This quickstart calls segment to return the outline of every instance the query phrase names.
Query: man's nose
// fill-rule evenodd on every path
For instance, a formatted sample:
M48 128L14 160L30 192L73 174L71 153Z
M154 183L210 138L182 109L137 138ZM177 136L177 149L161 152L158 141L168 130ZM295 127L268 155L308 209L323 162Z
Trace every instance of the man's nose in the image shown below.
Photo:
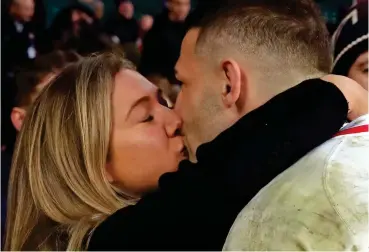
M182 97L181 92L182 94L181 90L178 94L175 104L173 105L173 109L176 113L177 115L181 114L179 112L181 100L182 99L181 95Z
M166 130L168 137L172 137L179 136L181 131L182 124L182 120L181 119L173 110L169 110L168 113L168 115L166 119Z

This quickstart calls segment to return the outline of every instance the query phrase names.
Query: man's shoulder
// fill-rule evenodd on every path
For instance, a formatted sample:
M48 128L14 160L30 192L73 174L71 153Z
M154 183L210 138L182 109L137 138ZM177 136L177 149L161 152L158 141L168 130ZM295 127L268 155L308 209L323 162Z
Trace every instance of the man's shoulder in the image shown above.
M299 250L302 243L309 250L320 250L331 249L340 250L352 245L364 249L366 241L364 237L368 235L368 211L367 207L368 201L368 173L369 161L364 152L369 151L369 132L335 137L313 150L277 177L257 194L254 198L241 212L237 218L231 230L224 247L227 250ZM352 124L345 127L353 127Z

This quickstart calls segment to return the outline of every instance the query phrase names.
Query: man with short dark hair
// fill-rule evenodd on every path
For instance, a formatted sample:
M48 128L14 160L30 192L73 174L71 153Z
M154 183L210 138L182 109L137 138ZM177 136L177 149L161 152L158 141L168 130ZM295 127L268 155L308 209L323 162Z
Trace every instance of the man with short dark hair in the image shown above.
M216 109L221 108L216 103L223 104L221 93L232 102L242 93L245 104L242 113L246 114L264 103L272 97L290 88L307 79L320 77L330 72L332 61L329 36L324 22L312 1L255 1L236 1L221 8L217 14L209 15L209 20L202 20L201 29L197 28L191 29L187 34L182 44L182 52L176 66L176 78L181 81L184 87L178 97L177 111L184 117L184 132L189 143L190 151L194 159L195 150L200 143L212 140L221 129L225 129L239 118L231 118ZM230 91L228 97L223 93L229 87ZM218 97L217 101L209 101L209 97ZM211 80L206 80L210 75L214 75ZM241 88L246 88L247 92L243 93ZM192 102L199 98L202 102ZM220 92L219 96L211 92ZM204 103L212 102L204 106Z
M363 250L368 248L368 171L369 163L364 153L369 151L367 96L364 114L343 128L337 137L325 142L298 161L294 161L285 171L268 178L268 173L273 172L266 164L250 169L251 159L247 158L243 147L250 141L259 141L246 136L251 133L238 130L241 124L245 131L262 131L268 134L268 127L285 128L279 124L273 124L269 121L276 117L285 122L296 123L295 116L314 111L313 106L309 109L287 115L290 107L305 99L312 90L326 84L319 79L330 72L332 61L328 31L312 0L284 0L280 1L266 0L231 0L218 12L202 22L199 27L191 29L183 40L181 54L176 66L176 76L182 83L182 89L177 99L176 110L184 120L183 131L192 161L206 162L218 155L227 160L228 176L233 178L233 183L244 189L251 201L244 208L234 223L224 246L225 250L269 251L278 250ZM260 123L248 119L258 114L277 97L285 97L274 104L270 114L264 116ZM204 154L202 147L204 143L216 146L211 150L214 156ZM268 139L265 138L265 149L254 148L254 155L260 155L268 149ZM254 183L243 184L242 174L254 179ZM352 87L359 89L361 94L366 93L357 83L351 82ZM285 137L281 149L288 148L290 141ZM214 143L228 137L229 143L221 145ZM298 89L301 93L288 97L287 93ZM283 162L284 158L276 154L275 162ZM263 182L264 186L257 191L255 185ZM316 90L315 98L323 94ZM332 96L326 95L327 101ZM296 127L303 126L297 122ZM273 138L278 136L268 135Z

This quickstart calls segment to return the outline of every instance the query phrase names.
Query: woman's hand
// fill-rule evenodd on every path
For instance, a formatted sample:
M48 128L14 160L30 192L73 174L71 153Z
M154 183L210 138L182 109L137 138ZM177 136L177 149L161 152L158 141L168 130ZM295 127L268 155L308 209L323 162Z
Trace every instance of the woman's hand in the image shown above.
M368 113L368 92L361 86L353 80L344 76L334 75L327 75L321 78L321 79L325 81L329 82L337 86L341 91L344 95L348 103L349 108L348 117L349 120L352 121L363 115Z

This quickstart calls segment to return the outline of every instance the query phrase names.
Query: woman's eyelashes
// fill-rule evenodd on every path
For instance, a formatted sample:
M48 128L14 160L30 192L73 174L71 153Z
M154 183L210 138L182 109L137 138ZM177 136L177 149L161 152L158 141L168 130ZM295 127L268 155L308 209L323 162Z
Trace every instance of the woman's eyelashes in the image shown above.
M154 117L151 115L149 115L146 119L142 121L143 123L150 122L154 120Z
M163 96L162 90L158 90L157 95L157 100L159 104L165 107L169 108L169 105L167 101ZM153 115L149 115L142 121L140 122L145 123L150 122L154 120L154 116Z

